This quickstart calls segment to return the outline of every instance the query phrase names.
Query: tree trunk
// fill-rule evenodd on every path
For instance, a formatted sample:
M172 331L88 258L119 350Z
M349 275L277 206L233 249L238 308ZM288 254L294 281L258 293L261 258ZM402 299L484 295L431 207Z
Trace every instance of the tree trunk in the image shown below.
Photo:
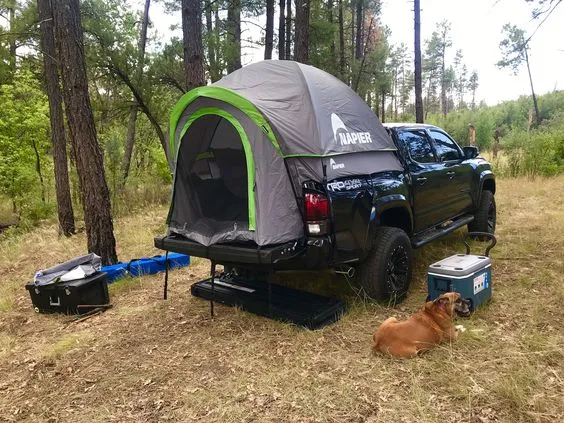
M344 25L343 6L342 1L344 0L339 0L338 20L339 22L339 46L340 52L339 65L340 77L342 81L345 81L346 64L345 57L345 52L344 29Z
M75 222L70 189L63 112L58 70L57 67L55 42L53 30L53 14L51 8L50 0L38 0L38 8L41 36L41 46L43 54L45 86L49 104L52 149L57 203L57 209L60 233L68 237L75 233Z
M279 0L279 13L278 36L278 55L279 60L285 60L285 39L286 35L285 10L286 5L284 0ZM290 1L292 0L287 0Z
M358 61L362 57L363 51L363 30L364 26L363 17L363 0L357 0L356 5L356 20L357 24L356 31L356 38L355 57Z
M396 122L398 119L398 101L397 103L398 94L399 76L396 67L393 71L393 78L392 99L392 104L393 118Z
M36 159L36 163L35 167L40 181L41 189L41 197L42 203L46 203L45 194L45 186L44 181L41 170L41 166L40 155L35 140L32 140L32 147L34 151Z
M419 123L424 123L423 109L422 92L421 61L420 25L420 0L414 0L414 9L415 13L414 26L414 68L415 100L416 122Z
M292 0L286 0L286 28L285 33L286 37L285 46L285 60L291 60L291 44L292 22Z
M219 15L219 8L216 3L214 6L214 28L213 33L214 45L216 49L216 66L215 73L212 77L212 82L219 80L223 74L223 68L222 61L220 58L220 48L221 42L220 37L221 21Z
M524 47L525 52L525 56L527 67L530 82L533 101L535 110L537 128L540 125L541 121L536 95L534 90L532 76L529 61L527 49L527 46Z
M272 59L273 42L274 34L274 4L275 4L274 0L266 0L266 19L265 42L265 50L264 59L267 60Z
M14 77L16 70L16 47L15 24L15 14L16 0L9 1L7 6L8 12L8 16L10 29L9 46L9 63L11 75L10 78Z
M209 64L208 69L208 73L212 82L219 80L217 69L216 51L217 47L215 41L215 35L213 26L212 9L213 6L211 0L206 0L205 10L206 32L208 54Z
M196 87L202 86L206 84L204 68L204 58L202 38L201 0L182 0L182 26L183 34L184 66L186 86L188 91Z
M355 10L354 1L356 0L352 0L350 1L351 13L351 25L350 30L351 28L350 41L350 46L351 68L351 84L352 82L352 71L355 55L355 33L356 35L355 26Z
M441 56L441 110L444 117L446 117L448 110L447 98L446 91L446 85L445 64L445 60L446 48L444 43Z
M133 104L130 111L124 156L122 166L122 179L120 189L124 189L129 172L131 159L135 138L135 129L138 109L137 104ZM138 54L136 67L135 82L138 87L141 85L145 53L149 16L150 0L145 0L145 3L143 17L141 23L141 28L138 46Z
M242 67L241 62L241 0L232 0L229 4L227 19L227 34L228 46L227 44L228 51L226 55L227 57L227 72L230 73Z
M330 50L329 54L330 54L329 60L330 66L330 72L335 75L338 75L339 71L338 72L336 53L335 35L333 31L331 33ZM333 30L334 16L334 0L328 0L327 7L327 18Z
M295 52L294 56L296 61L303 63L308 63L309 59L309 24L310 0L296 0L296 7L295 46Z
M89 251L100 255L104 264L116 263L117 259L109 193L105 178L102 154L98 142L88 90L82 27L80 17L79 0L60 0L52 2L54 22L63 87L63 96L72 142L76 151L76 164L84 205L84 217Z
M383 123L385 123L385 105L386 93L384 89L382 89L381 92L381 116L380 116L382 124Z

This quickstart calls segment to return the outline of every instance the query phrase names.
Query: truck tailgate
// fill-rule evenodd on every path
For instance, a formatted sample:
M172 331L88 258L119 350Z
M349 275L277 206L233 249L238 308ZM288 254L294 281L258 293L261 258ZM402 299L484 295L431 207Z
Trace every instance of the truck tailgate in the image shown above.
M232 263L243 264L266 265L276 264L281 261L293 258L305 251L305 246L297 242L292 242L279 245L265 247L236 245L230 244L215 244L210 246L206 246L179 236L170 235L168 236L158 237L154 238L154 246L160 249L186 254L193 256L211 259L219 263Z

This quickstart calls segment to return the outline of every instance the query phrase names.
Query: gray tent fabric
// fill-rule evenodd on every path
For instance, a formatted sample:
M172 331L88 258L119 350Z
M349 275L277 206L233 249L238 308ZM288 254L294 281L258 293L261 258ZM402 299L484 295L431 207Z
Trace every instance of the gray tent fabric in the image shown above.
M303 182L308 180L323 181L383 171L401 171L402 167L395 154L395 145L369 106L348 86L326 72L297 62L269 60L249 65L226 76L211 86L196 88L180 100L171 117L172 150L177 152L172 203L168 219L169 233L178 234L207 246L220 243L255 243L260 246L293 241L304 237L304 222L300 208Z
M322 156L367 151L396 151L395 146L377 117L367 104L348 86L333 76L315 67L292 61L276 61L268 60L249 65L224 77L213 85L231 89L247 99L259 109L278 133L278 141L285 156L296 155L318 155Z
M59 279L70 271L80 266L89 275L101 270L101 257L93 253L91 253L86 255L77 257L56 265L49 268L37 271L34 276L34 284L38 286L45 285L57 282Z

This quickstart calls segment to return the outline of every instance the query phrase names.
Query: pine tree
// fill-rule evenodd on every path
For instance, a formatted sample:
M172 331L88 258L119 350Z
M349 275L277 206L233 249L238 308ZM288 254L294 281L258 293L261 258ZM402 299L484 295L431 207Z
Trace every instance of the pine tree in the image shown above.
M71 139L75 153L76 167L80 182L88 247L88 251L100 255L104 264L116 263L117 259L108 187L106 183L101 151L98 143L88 89L79 0L60 0L52 2L55 34L63 84L63 95Z

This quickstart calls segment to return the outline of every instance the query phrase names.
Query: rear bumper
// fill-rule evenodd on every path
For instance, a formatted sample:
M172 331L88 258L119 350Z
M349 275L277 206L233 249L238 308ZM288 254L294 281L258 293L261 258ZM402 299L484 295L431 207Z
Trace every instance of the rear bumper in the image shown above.
M224 244L218 244L207 246L201 244L176 235L170 235L154 238L154 245L161 250L176 252L209 259L221 264L231 264L266 267L271 267L279 269L300 269L321 268L329 266L332 249L329 239L323 238L309 238L272 246L261 247L244 245Z

